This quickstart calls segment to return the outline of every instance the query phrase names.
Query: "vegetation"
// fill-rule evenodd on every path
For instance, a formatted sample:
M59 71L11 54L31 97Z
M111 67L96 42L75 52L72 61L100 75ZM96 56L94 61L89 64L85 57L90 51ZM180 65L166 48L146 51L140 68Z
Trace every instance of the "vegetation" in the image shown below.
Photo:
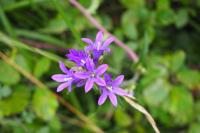
M74 65L64 58L69 49L73 48L78 49L82 49L86 44L81 41L82 36L94 39L99 29L77 7L72 5L75 0L1 0L0 3L0 132L7 133L53 133L76 132L96 132L123 133L134 132L139 133L154 132L144 115L133 108L121 97L118 97L118 107L113 107L109 100L99 107L97 103L99 97L99 93L91 92L85 94L84 88L76 88L70 93L66 90L56 94L56 87L59 85L51 79L52 74L61 73L58 66L58 61L63 61L68 68ZM110 65L108 71L116 77L121 74L125 74L125 80L122 86L124 89L134 94L136 101L142 105L148 110L155 120L160 131L164 133L174 133L178 132L189 133L198 133L200 129L200 66L199 62L200 54L199 44L200 40L200 19L199 21L200 0L129 0L79 0L78 2L108 31L124 43L133 53L137 53L138 57L138 61L133 61L127 53L127 49L120 47L115 42L110 45L112 53L106 55L104 59L105 63Z

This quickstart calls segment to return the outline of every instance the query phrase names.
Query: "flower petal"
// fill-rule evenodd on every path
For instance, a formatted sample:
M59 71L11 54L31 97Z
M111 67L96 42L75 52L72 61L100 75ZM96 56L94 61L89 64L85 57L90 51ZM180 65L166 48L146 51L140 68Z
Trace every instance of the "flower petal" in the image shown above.
M106 86L106 82L101 78L100 77L96 77L95 79L95 83L100 86Z
M98 100L98 105L102 105L105 101L106 100L108 95L107 94L104 90Z
M107 82L111 82L112 80L112 75L107 73L105 73L104 76L105 81Z
M93 45L89 45L85 47L85 51L88 52L92 50L93 50Z
M110 48L109 49L108 47L103 50L109 53L111 51Z
M62 72L64 73L68 73L68 69L66 68L64 63L61 61L59 61L59 66Z
M90 78L86 81L85 90L86 93L91 90L94 84L94 79Z
M115 87L113 90L114 93L121 96L129 96L127 92L123 89L118 87Z
M96 36L96 41L95 39L96 43L100 42L101 43L103 39L103 32L101 31L99 31Z
M85 83L87 81L83 80L81 80L75 85L78 87L82 87Z
M104 65L100 65L95 71L97 75L101 75L107 70L108 66L107 64L102 64Z
M91 39L87 38L82 38L81 40L86 43L90 45L94 44L93 43L93 41Z
M89 71L93 71L95 66L95 65L92 59L91 58L87 58L86 63L86 67Z
M73 79L65 74L56 74L51 77L54 81L61 82L65 82Z
M61 91L69 86L71 82L67 82L60 84L57 88L57 92L60 92Z
M68 91L71 92L72 91L72 87L71 82L68 87Z
M104 51L102 50L98 50L94 49L93 52L93 54L94 60L98 61L101 56L101 54L102 56Z
M122 82L124 78L124 75L122 75L118 76L115 80L114 79L112 85L115 86L119 86Z
M113 37L111 37L107 39L106 40L103 44L102 48L104 49L114 41L116 39Z
M108 95L111 102L116 108L117 105L117 98L113 93L109 93Z
M77 72L73 75L77 78L80 79L85 79L89 77L89 73L85 72L83 72L79 71L81 72Z

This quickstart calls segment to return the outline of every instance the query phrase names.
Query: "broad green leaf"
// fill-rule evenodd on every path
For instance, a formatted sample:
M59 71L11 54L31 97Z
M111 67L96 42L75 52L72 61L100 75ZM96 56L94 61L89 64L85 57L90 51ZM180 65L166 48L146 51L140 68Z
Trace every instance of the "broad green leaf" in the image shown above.
M121 69L122 65L119 64L121 64L123 59L125 55L125 54L121 48L117 47L115 47L112 52L112 58L111 56L112 62L110 62L113 67L114 65L116 69L119 70Z
M156 12L157 14L157 20L160 25L165 26L166 26L173 23L175 18L175 15L173 10L169 9L167 10L160 10Z
M49 90L45 89L36 88L36 92L34 94L32 104L33 109L37 116L42 119L47 121L52 119L55 115L58 105L58 103L56 98Z
M90 14L96 14L96 12L100 5L102 1L103 0L93 0L90 2L88 3L91 3L87 10ZM85 4L85 1L84 2Z
M158 10L163 10L171 8L170 7L170 0L157 0L156 3L156 5Z
M36 62L36 65L34 71L34 75L38 78L40 78L43 74L49 70L51 61L47 58L44 57L40 59Z
M125 35L129 38L134 40L137 39L138 35L138 32L136 26L132 24L128 24L123 26L123 31Z
M20 79L20 74L13 68L11 66L0 60L0 67L1 65L0 70L0 82L2 82L2 83L10 85L18 83Z
M29 67L28 61L31 59L27 60L22 54L18 54L15 59L16 63L17 64L27 71L31 72L31 67ZM27 54L29 53L25 54L28 56Z
M53 119L49 122L49 126L51 129L52 130L56 132L60 131L62 127L60 120L58 117L56 117L52 118Z
M155 30L153 26L149 24L145 29L146 32L145 32L147 36L146 40L147 38L146 42L147 40L147 43L150 43L154 40L155 36Z
M199 133L200 129L200 125L199 127L200 123L200 122L196 123L192 123L189 128L188 133Z
M146 102L146 104L147 102L149 106L158 106L165 100L166 100L167 97L170 90L170 87L169 86L164 79L160 79L160 78L154 81L145 88L143 92L143 96Z
M185 69L181 70L181 71L177 73L177 76L178 80L189 88L191 89L200 88L200 72L194 70L188 69Z
M3 98L10 96L12 92L11 88L8 86L0 86L0 100Z
M158 57L159 56L153 56L155 57L148 58L146 59L150 62L148 62L147 71L145 74L145 76L141 81L142 88L146 88L149 85L153 83L158 79L161 78L163 79L167 77L168 76L168 72L166 67L162 64L161 60L163 59Z
M0 100L0 114L3 114L4 116L8 116L22 112L27 106L29 102L30 95L30 91L28 87L21 85L17 85L19 86L16 86L13 90L12 94L8 97L4 98L5 99Z
M160 107L154 107L150 106L150 108L149 108L151 113L154 118L159 120L162 124L168 127L170 126L174 126L174 122L171 120L174 120L174 117L173 116L169 114L170 113L164 110L159 106Z
M186 9L182 9L178 11L176 16L175 19L175 24L177 28L181 28L186 25L189 19L188 16L189 18L188 13Z
M171 59L171 70L174 72L178 70L180 68L181 68L184 63L185 59L185 53L183 51L179 51L174 54L173 55Z
M169 68L172 72L176 72L184 65L185 59L185 53L182 51L178 51L173 54L168 55L163 59L167 58L165 59L169 61L168 68L169 66Z
M131 123L131 118L127 115L129 114L125 114L127 113L125 112L119 107L118 107L115 113L114 117L116 122L118 126L122 127L126 127L130 125Z
M129 25L133 24L131 25L135 25L138 24L139 20L138 15L137 16L136 12L129 10L125 12L122 17L121 21L123 26Z
M192 95L188 90L181 86L174 86L171 90L170 95L169 93L169 98L165 100L165 103L163 105L163 109L167 111L173 115L175 119L174 120L175 123L179 125L182 125L188 123L192 120L193 114L193 108L194 102L193 104L193 99Z

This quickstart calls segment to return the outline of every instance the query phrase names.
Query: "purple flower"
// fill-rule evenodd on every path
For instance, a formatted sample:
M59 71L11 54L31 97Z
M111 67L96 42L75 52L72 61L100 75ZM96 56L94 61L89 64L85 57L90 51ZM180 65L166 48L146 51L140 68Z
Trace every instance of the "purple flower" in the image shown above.
M116 95L124 96L128 96L128 93L127 95L126 91L119 87L119 86L122 82L124 78L124 76L122 75L118 76L115 80L112 80L110 75L106 74L104 74L104 77L106 84L105 86L101 86L100 88L101 92L101 96L100 96L98 101L98 105L102 105L104 103L108 96L111 102L114 106L117 106L117 99Z
M59 92L66 88L68 88L69 92L73 91L72 90L72 84L75 80L76 81L78 80L74 77L74 73L73 70L69 70L65 67L64 63L60 61L59 64L59 66L61 70L64 74L56 74L51 77L54 81L62 83L57 87L57 92Z
M114 41L114 37L111 37L107 39L104 42L103 38L103 34L102 31L99 31L96 36L96 39L94 43L91 39L87 38L82 38L82 41L88 44L88 47L87 45L85 49L88 53L88 51L92 51L94 58L99 59L99 57L105 52L103 51L110 52L110 48L107 47Z
M70 49L69 52L70 53L66 55L69 60L74 62L78 65L76 66L84 66L86 62L86 60L89 56L85 51L81 50Z
M86 80L85 88L85 92L86 92L90 91L93 87L94 83L95 83L100 86L104 86L106 84L105 82L100 76L107 70L108 66L107 64L100 65L99 67L95 69L95 65L92 59L90 58L89 57L86 61L86 71L79 71L75 73L75 77L76 77L80 79Z

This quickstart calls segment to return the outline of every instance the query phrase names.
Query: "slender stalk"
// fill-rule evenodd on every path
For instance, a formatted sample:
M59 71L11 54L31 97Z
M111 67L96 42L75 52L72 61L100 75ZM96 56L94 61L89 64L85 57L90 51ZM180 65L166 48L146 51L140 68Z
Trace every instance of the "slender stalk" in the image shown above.
M124 98L127 103L128 103L133 107L145 115L145 116L153 128L156 133L160 133L160 132L157 126L156 125L156 124L153 118L152 117L145 108L140 105L134 101L135 100L128 97L124 96L123 98Z
M69 0L71 4L77 8L91 23L92 24L97 28L102 31L106 33L106 34L115 38L115 40L114 40L117 45L124 49L133 61L136 62L138 61L138 57L136 53L135 52L130 49L132 48L130 48L116 37L106 30L97 20L93 17L92 16L80 3L75 0Z
M53 93L53 94L61 104L65 107L70 111L76 115L84 122L88 125L89 128L95 132L100 133L105 133L98 127L86 116L73 107L72 105L65 101L62 97L55 93ZM2 58L5 62L11 66L23 75L28 79L34 84L40 88L44 89L48 89L48 87L43 83L34 77L32 74L25 70L14 62L8 57L3 53L0 50L0 58Z

